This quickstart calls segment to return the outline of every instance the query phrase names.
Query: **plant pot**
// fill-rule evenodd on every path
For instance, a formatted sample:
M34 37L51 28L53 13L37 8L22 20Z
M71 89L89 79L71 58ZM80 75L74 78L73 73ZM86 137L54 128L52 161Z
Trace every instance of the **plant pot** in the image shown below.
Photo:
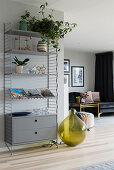
M17 66L16 64L16 73L22 73L23 71L23 66Z
M27 22L22 20L23 21L20 21L19 25L19 29L22 30L28 31L26 30L28 30L28 26Z
M37 45L37 50L41 52L47 52L47 46L46 42L39 41Z
M76 103L80 104L80 98L76 98Z

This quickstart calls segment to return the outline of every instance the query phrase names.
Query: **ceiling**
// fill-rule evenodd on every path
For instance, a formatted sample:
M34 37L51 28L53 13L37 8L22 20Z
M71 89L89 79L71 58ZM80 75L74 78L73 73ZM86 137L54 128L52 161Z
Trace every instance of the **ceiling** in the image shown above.
M114 0L47 0L48 3L50 8L53 8L59 10L64 11L65 21L72 22L76 22L78 26L77 27L76 29L75 29L65 37L65 48L71 48L69 49L80 51L95 52L114 51ZM23 3L35 5L39 5L38 6L45 2L45 0L12 0L15 1L21 2Z

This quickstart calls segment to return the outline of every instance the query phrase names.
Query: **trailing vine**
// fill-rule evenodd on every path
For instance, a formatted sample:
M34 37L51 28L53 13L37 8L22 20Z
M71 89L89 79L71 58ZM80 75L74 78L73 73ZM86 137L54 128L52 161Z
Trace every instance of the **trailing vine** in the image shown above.
M53 18L54 18L53 15L54 9L52 9L51 8L50 13L46 18L45 13L45 9L48 5L48 3L46 2L40 6L40 10L41 9L39 13L42 15L42 19L40 20L35 17L37 16L31 16L31 14L30 12L26 10L24 15L21 16L21 19L26 21L28 24L29 30L36 32L40 32L41 33L41 37L43 42L47 42L48 45L52 44L54 48L55 48L59 51L60 51L59 44L59 40L60 38L64 38L64 34L65 35L72 31L72 29L76 27L77 25L76 23L72 23L60 21L54 21Z

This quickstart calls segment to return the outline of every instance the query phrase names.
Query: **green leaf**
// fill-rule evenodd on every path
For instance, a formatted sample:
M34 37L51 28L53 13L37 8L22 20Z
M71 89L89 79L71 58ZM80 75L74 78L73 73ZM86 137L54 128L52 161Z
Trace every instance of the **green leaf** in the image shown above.
M54 21L53 18L54 18L52 12L53 14L54 9L51 9L49 14L46 18L45 15L45 9L48 5L48 3L46 2L40 6L40 10L42 10L38 12L42 15L42 19L40 20L35 17L37 16L31 16L30 12L29 11L25 11L25 15L22 15L21 18L25 20L28 24L29 29L32 31L36 32L40 32L41 34L41 38L43 42L47 42L47 46L48 45L52 44L55 49L59 50L59 40L60 38L64 38L64 34L65 35L72 31L72 29L76 27L77 25L76 23L72 23L60 21ZM19 64L23 64L25 65L27 64L24 60L23 63L17 60L19 59L15 58L14 61Z
M52 18L52 15L50 14L47 16L50 18Z
M29 58L27 58L22 62L24 63L29 61Z
M16 62L11 62L14 64L16 64Z
M44 5L41 5L40 8L44 7Z
M19 66L20 65L24 65L22 66L27 65L27 62L30 60L27 58L23 61L18 60L18 59L15 55L14 62L11 62Z

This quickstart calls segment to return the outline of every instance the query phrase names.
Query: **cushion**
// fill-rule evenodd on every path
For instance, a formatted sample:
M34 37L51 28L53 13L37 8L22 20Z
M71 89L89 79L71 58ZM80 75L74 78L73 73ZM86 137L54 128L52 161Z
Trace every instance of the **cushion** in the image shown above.
M98 92L92 92L93 101L96 102L100 102L100 93Z
M80 112L80 114L84 122L85 124L87 120L87 114L84 113L86 112Z
M82 92L80 92L81 99L81 103L85 103L86 98L87 94L88 93Z
M91 113L87 113L87 119L86 124L88 129L93 127L94 125L94 115Z
M81 99L82 97L81 102L84 103L93 103L94 101L92 96L92 92L90 91L86 92L88 93L82 92L80 93Z
M92 113L86 112L79 112L79 115L80 113L82 117L84 122L86 123L88 129L93 127L94 125L94 115Z
M80 94L81 98L82 98L86 97L87 93L85 92L80 92Z
M90 91L88 91L87 94L85 101L87 103L93 103L94 101L92 96L92 92Z

